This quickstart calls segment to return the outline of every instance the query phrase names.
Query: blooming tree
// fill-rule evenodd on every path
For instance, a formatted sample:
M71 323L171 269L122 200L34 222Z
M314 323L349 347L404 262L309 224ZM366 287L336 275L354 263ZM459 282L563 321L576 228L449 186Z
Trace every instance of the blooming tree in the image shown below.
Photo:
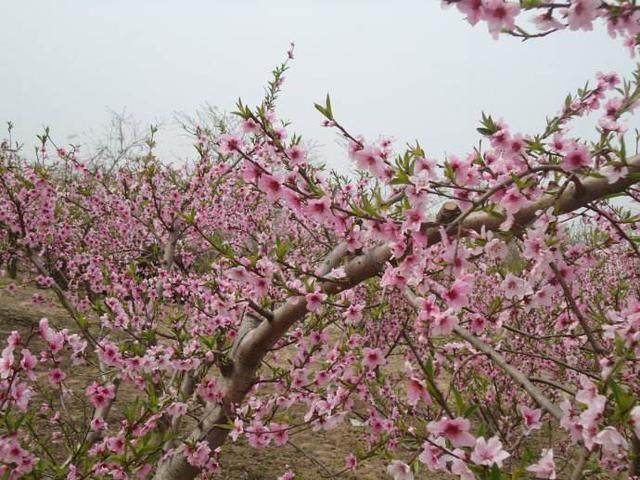
M303 141L276 113L276 102L294 49L275 71L262 103L253 109L239 101L235 121L194 126L196 159L180 166L165 165L156 156L153 128L142 151L106 169L85 164L77 147L59 147L45 131L34 162L25 160L9 138L0 151L0 253L8 275L16 278L7 288L10 293L31 284L50 290L70 321L61 325L46 318L5 338L0 357L0 474L5 478L146 478L169 480L216 477L225 440L245 439L252 448L284 444L303 429L328 430L342 424L360 431L361 442L345 460L344 474L375 456L387 459L386 474L398 480L438 474L460 479L545 478L640 478L640 342L639 155L631 151L625 123L640 97L640 73L624 81L616 73L602 74L567 99L541 132L525 134L512 131L507 123L484 114L479 132L487 141L465 156L434 159L417 143L399 152L388 138L372 140L355 135L336 118L329 98L317 106L326 127L337 130L358 173L354 178L331 173L310 161ZM632 1L573 0L562 3L449 0L472 24L485 23L491 34L533 39L562 29L589 30L600 20L634 54L640 28L640 8ZM589 141L571 135L571 121L588 115L597 118L594 138ZM537 34L516 23L533 19ZM35 294L33 302L48 302L46 295ZM296 478L289 470L281 478Z

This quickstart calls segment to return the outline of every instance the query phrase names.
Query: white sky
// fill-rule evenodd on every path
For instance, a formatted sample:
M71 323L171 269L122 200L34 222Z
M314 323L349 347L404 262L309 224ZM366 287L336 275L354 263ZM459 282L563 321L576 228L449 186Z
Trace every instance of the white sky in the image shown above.
M321 118L312 106L329 92L338 119L355 134L361 133L370 138L383 134L396 138L400 144L418 139L430 154L440 156L445 152L466 154L479 138L475 131L482 110L504 118L523 133L534 133L543 127L545 115L555 114L567 93L581 86L599 70L630 73L634 65L620 41L610 39L603 30L590 33L565 32L523 44L513 37L494 41L483 26L470 27L455 9L442 10L437 0L326 0L238 1L206 0L6 0L2 10L0 77L0 121L13 120L20 140L32 145L42 126L48 124L59 143L79 140L73 135L100 128L108 119L108 109L126 110L142 122L170 121L175 110L190 114L206 102L231 111L238 97L252 105L259 101L272 67L282 60L290 40L297 42L296 55L280 104L280 115L293 121L295 131L322 145L318 154L336 168L347 168L346 157L337 143L336 135L320 126ZM160 150L170 161L189 152L184 140L168 127Z

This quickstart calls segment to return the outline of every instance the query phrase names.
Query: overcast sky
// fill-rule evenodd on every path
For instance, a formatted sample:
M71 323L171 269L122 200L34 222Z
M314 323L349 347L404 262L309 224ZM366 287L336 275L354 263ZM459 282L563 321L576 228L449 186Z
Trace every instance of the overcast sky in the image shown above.
M175 111L191 113L206 102L231 111L238 96L251 105L259 101L272 67L281 61L290 41L296 41L296 59L288 74L279 114L293 122L297 132L321 145L318 154L336 168L348 168L343 151L338 147L335 135L320 126L321 118L312 105L330 92L335 113L347 128L370 138L383 134L393 136L400 144L417 139L433 155L468 152L479 137L475 131L482 110L503 118L524 133L536 133L544 124L545 115L556 113L567 93L584 84L597 70L630 73L634 65L619 40L611 40L602 29L588 34L567 32L523 44L512 37L494 41L483 26L470 27L455 8L443 10L437 0L341 0L225 0L22 0L6 2L2 11L0 78L0 120L13 120L18 138L30 145L43 125L49 125L58 142L78 141L78 135L106 124L109 110L125 110L144 123L161 121L168 125L160 151L170 160L190 153L184 142L169 125Z

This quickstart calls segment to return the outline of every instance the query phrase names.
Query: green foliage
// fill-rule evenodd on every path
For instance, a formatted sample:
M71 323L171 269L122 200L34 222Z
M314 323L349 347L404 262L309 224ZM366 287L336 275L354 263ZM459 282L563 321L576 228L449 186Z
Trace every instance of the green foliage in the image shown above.
M481 127L477 128L477 130L481 135L489 137L496 133L499 129L499 128L490 115L486 115L482 111Z
M325 117L329 120L333 121L334 119L329 94L327 94L326 97L324 106L320 104L316 103L314 105L317 110Z

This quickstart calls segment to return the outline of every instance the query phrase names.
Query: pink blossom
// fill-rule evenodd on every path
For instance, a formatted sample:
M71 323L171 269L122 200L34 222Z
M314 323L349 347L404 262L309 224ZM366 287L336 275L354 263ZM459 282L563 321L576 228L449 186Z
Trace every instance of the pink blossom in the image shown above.
M593 442L602 446L603 450L611 454L617 454L620 448L624 449L628 448L628 444L625 438L612 426L607 426L597 434Z
M640 439L640 405L636 405L630 412L630 422L634 430L635 435Z
M234 421L234 426L229 435L232 439L235 442L244 431L242 419L236 418Z
M411 209L405 211L405 217L404 228L409 231L418 231L426 218L426 214L425 209L419 205Z
M204 401L209 402L214 402L218 401L222 398L224 394L224 390L215 378L210 378L202 381L196 390L198 394Z
M581 402L589 407L593 407L597 405L603 407L606 402L606 398L598 393L598 387L585 375L581 375L579 380L580 380L581 389L577 392L575 397L577 401Z
M592 22L597 16L598 9L601 5L601 0L572 0L571 5L568 10L568 25L571 30L592 30Z
M511 136L507 128L501 128L497 131L491 136L491 145L496 149L502 151L506 150L509 146L511 138Z
M575 142L566 152L562 162L562 168L567 171L573 171L584 167L588 167L591 163L591 157L588 148Z
M627 49L629 53L631 58L635 57L637 42L636 43L636 38L634 35L630 35L625 37L623 44Z
M243 144L241 138L237 136L229 134L222 134L219 139L219 152L223 155L228 155L237 151L240 150Z
M559 29L564 27L562 23L553 16L553 11L547 11L535 16L533 21L537 28L541 30L546 30Z
M483 16L484 12L482 0L462 0L458 2L457 1L456 5L460 12L466 15L466 19L471 25L475 25Z
M616 120L619 114L619 112L623 105L623 99L620 97L610 98L605 104L604 107L604 115L612 120Z
M363 362L366 367L370 369L373 369L385 363L385 359L380 349L376 348L363 348Z
M528 434L535 430L539 430L542 426L542 422L540 421L542 413L541 409L532 409L526 406L522 406L520 410L526 434Z
M467 305L468 301L468 296L473 286L472 277L466 274L463 278L456 280L448 290L444 292L443 298L448 302L448 307L454 311L458 311Z
M361 320L363 316L364 305L360 304L351 304L345 311L344 315L346 320L351 324L354 324Z
M356 456L352 453L350 453L346 458L345 462L345 466L348 470L353 471L357 470L358 465L358 461Z
M322 197L308 202L308 211L311 217L320 222L324 222L332 217L331 208L331 200L326 196Z
M618 74L614 72L611 72L606 74L602 72L596 72L596 78L598 82L598 87L605 89L612 89L616 87L620 82L620 78Z
M259 126L253 119L250 118L245 120L241 123L241 127L243 131L243 132L248 133L255 134L259 132L260 131L260 127Z
M7 346L2 352L0 359L0 378L7 378L11 375L15 358L13 353L13 349Z
M518 4L501 0L483 0L484 17L488 24L489 30L494 38L498 38L499 33L503 28L507 30L513 30L515 27L515 18L519 13L520 10Z
M522 299L528 290L526 282L522 278L517 277L510 273L508 273L503 281L500 285L500 287L505 297L512 300Z
M284 424L280 424L272 422L269 426L269 429L272 435L274 442L277 446L282 446L287 443L289 438L288 425Z
M546 247L544 236L537 232L530 232L524 240L523 256L528 259L533 260L537 260L541 256L543 252Z
M166 411L169 416L173 418L177 418L181 417L187 413L188 407L187 403L179 402L173 402L170 406L166 408Z
M101 385L94 381L85 391L85 395L89 397L90 401L95 408L103 408L107 406L115 397L115 387L113 384L105 385Z
M142 480L146 479L149 474L154 470L154 466L150 463L146 463L140 467L136 473L136 477L138 480Z
M521 134L517 134L512 137L508 146L507 153L509 157L515 160L520 160L521 156L525 151L526 144L525 139Z
M105 444L109 450L117 454L121 454L124 452L126 444L124 435L120 434L120 435L108 437L105 440Z
M422 446L422 451L418 457L419 461L426 465L429 470L434 471L445 470L446 466L447 456L444 454L446 446L446 442L443 437L439 437L430 442L424 442Z
M292 165L298 165L303 164L306 160L307 155L306 151L299 146L295 145L286 150L286 153Z
M440 313L436 314L431 325L431 334L434 336L444 336L448 335L452 332L454 327L458 324L458 320L454 313L450 310Z
M424 173L427 177L432 178L436 177L437 171L437 165L435 160L431 158L421 157L415 160L414 169L416 175Z
M54 330L49 326L48 318L42 318L39 323L39 332L43 339L47 342L48 346L52 353L56 353L62 349L64 342L64 337L61 333Z
M414 478L413 474L410 467L405 463L398 460L394 460L387 466L387 473L395 480L413 480Z
M535 292L531 298L531 304L535 307L550 307L553 303L553 288L549 286L544 286L535 291Z
M90 423L90 427L92 431L101 431L106 429L108 425L107 424L103 417L98 416L93 418Z
M27 349L23 349L21 352L21 356L22 356L20 364L23 369L29 373L34 369L37 363L36 357Z
M20 411L25 412L27 409L30 400L34 394L34 391L28 387L26 383L22 382L14 382L11 389L11 397Z
M251 446L255 448L263 448L269 445L270 441L271 443L272 436L264 425L258 421L252 423L249 431L247 431L248 441Z
M281 141L287 138L288 134L287 130L283 127L278 127L273 130L273 134L276 139Z
M556 152L561 152L565 150L568 146L569 144L562 134L563 133L555 133L552 139L551 146Z
M319 313L322 307L323 302L327 299L327 295L322 293L318 291L314 291L305 295L307 310L312 313Z
M387 268L384 273L380 283L382 287L393 287L397 288L401 290L405 288L407 283L407 279L403 273L399 268Z
M628 175L628 168L624 166L620 165L607 165L600 169L601 174L607 177L609 183L614 183Z
M358 167L368 171L380 178L384 172L384 162L382 158L382 153L379 149L371 147L365 147L354 152L353 157Z
M261 174L261 172L257 165L249 161L245 160L243 163L242 175L242 179L246 182L252 182L258 179Z
M499 260L503 260L507 256L508 252L508 248L504 241L497 238L494 238L485 244L484 250L488 257L492 259Z
M289 470L283 474L284 475L279 476L277 480L292 480L295 478L295 474L290 470Z
M598 125L605 133L609 133L614 132L620 134L624 134L627 130L627 125L622 122L618 120L614 120L608 117L604 117L598 120Z
M528 203L527 199L520 191L517 186L513 186L506 191L500 200L500 204L508 214L513 214L519 210Z
M419 379L415 377L411 377L408 382L407 392L408 402L411 406L416 406L419 401L422 400L426 402L429 406L432 402L432 401L428 391L423 382Z
M186 450L187 456L186 454L187 462L191 465L197 467L204 467L209 459L211 454L211 450L209 446L206 441L201 441L196 444L195 448L189 447Z
M281 181L278 177L270 175L261 175L258 181L258 185L261 190L266 193L267 199L270 201L276 201L280 198L282 191L284 188Z
M475 439L473 435L468 432L471 426L469 419L459 417L452 420L446 417L436 422L430 422L427 426L427 430L436 437L440 436L444 437L450 441L454 447L474 446L475 442Z
M430 174L425 170L416 173L409 178L409 179L413 185L415 195L416 195L418 199L423 192L427 192L430 188L431 182Z
M57 386L61 384L64 380L66 377L66 373L64 373L61 369L57 368L48 372L48 374L49 382L53 385Z
M547 479L554 480L556 477L555 464L552 449L546 449L542 451L541 459L538 462L527 467L526 470L534 474L535 478L542 479Z
M469 321L469 327L471 331L477 335L480 335L487 327L489 323L488 319L484 315L478 314L474 314L476 315L472 315Z
M300 197L297 193L290 189L286 188L287 189L283 189L282 197L290 209L296 212L302 211L303 204Z
M477 478L475 474L470 470L465 461L461 459L461 458L465 458L465 452L461 450L457 449L453 452L460 458L453 458L451 462L451 473L460 477L460 480L476 480Z
M503 450L502 445L498 437L494 436L487 441L482 437L478 437L473 451L470 457L471 461L478 465L490 466L495 464L499 467L502 467L502 463L506 458L511 457L509 453Z
M468 162L459 158L455 156L450 156L446 164L449 169L453 175L453 181L458 184L465 184L469 174L470 166Z

